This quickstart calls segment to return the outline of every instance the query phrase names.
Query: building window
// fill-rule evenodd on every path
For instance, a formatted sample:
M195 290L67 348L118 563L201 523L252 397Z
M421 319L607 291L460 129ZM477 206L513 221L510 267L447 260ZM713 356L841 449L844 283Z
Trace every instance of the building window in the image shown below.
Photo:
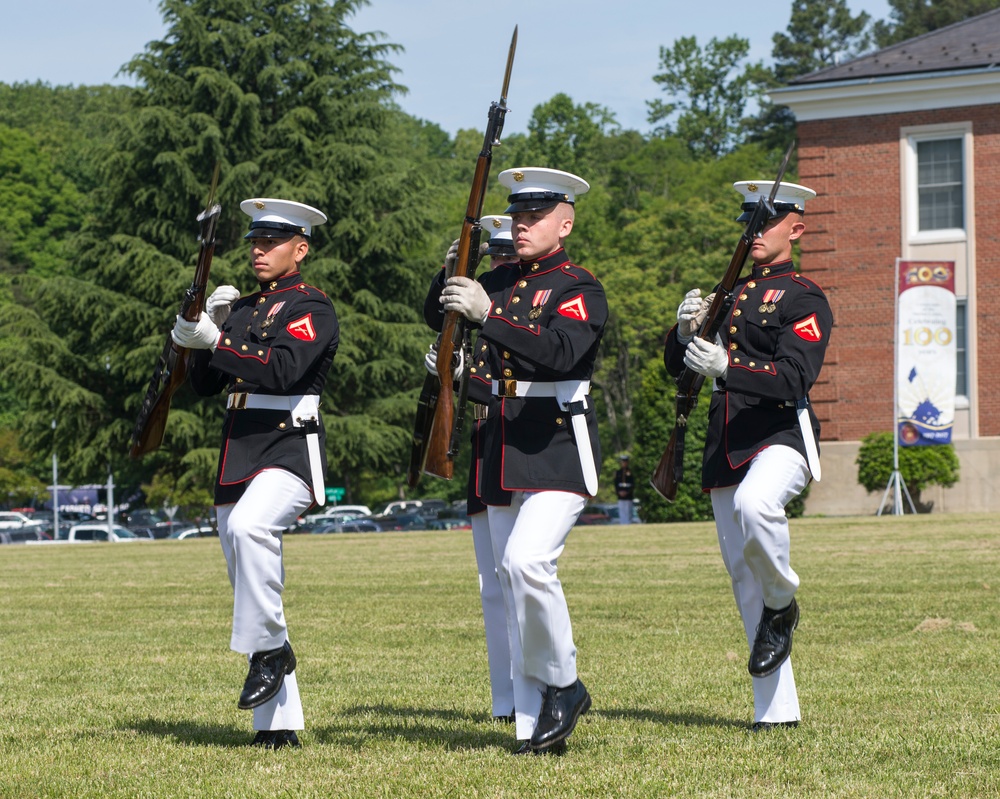
M956 374L956 395L960 397L968 397L967 331L967 300L959 299L956 303L956 328L955 332L957 365Z
M963 142L960 138L916 141L917 165L918 230L922 232L949 229L964 229Z

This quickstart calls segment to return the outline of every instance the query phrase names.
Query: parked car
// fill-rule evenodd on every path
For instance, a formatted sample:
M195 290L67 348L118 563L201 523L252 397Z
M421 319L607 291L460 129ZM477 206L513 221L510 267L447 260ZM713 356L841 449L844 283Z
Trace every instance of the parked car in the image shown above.
M0 530L19 530L25 528L39 528L43 526L42 521L34 520L26 514L22 512L8 511L0 511Z
M320 523L346 521L364 517L371 514L364 514L355 510L331 509L330 511L320 512L310 514L303 518L302 526L308 526Z
M339 521L322 522L317 524L308 531L312 534L345 533L355 532L354 533L382 532L382 528L378 523L370 519L362 518Z
M174 540L183 540L193 538L197 538L218 537L218 532L216 528L211 525L198 525L175 530L169 534L168 538Z
M406 513L417 513L426 518L432 518L442 509L449 507L449 503L442 499L432 499L397 500L389 502L380 510L378 515L385 516Z
M180 519L170 519L163 510L155 509L137 509L124 514L123 520L125 525L140 537L161 539L169 537L174 530L192 527L192 522Z
M39 526L27 526L16 529L0 529L0 544L11 544L45 542L52 540L51 536Z
M429 529L428 525L428 521L424 516L414 513L400 513L377 516L373 516L371 520L378 524L384 531L396 531L425 530Z
M601 505L586 505L577 520L576 525L591 525L606 524L610 523L611 518L607 511Z
M617 503L608 503L599 505L609 516L609 523L614 524L619 524L619 508ZM637 504L633 503L631 524L638 524L642 523L638 512Z
M113 524L109 534L107 522L89 522L71 526L66 539L70 542L129 542L139 540L139 536L131 530L121 525Z

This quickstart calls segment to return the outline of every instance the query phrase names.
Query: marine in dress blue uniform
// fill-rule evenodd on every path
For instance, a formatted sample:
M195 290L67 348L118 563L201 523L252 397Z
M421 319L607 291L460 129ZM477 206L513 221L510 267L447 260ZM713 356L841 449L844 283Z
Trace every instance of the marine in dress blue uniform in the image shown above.
M502 171L499 181L508 188L513 241L519 260L496 267L476 281L458 277L431 286L446 310L458 312L481 328L470 370L470 390L488 391L488 408L481 438L482 456L474 492L488 507L489 524L505 602L514 673L516 735L521 743L517 753L558 751L592 701L577 673L576 652L567 605L557 574L557 560L588 496L596 495L600 456L595 410L589 394L591 377L608 313L604 289L592 273L572 263L562 244L573 228L575 198L590 188L586 181L569 173L543 168L521 168Z
M676 377L685 366L714 380L702 473L702 488L711 493L720 546L751 649L748 669L752 675L755 703L754 731L799 724L800 711L789 654L799 612L795 596L800 580L790 565L790 535L784 507L804 490L810 479L820 479L818 448L819 424L807 398L820 373L833 324L832 310L820 286L794 269L791 257L792 245L804 233L805 204L816 192L798 184L782 183L775 197L775 213L751 248L752 270L734 288L734 301L715 343L696 337L712 296L701 298L699 289L690 290L678 309L678 323L668 334L663 355L668 373ZM733 185L744 197L742 222L762 196L768 197L774 182L744 181Z
M282 602L283 583L282 534L311 504L324 502L325 436L318 404L339 343L339 328L332 302L323 292L305 282L298 270L307 253L313 226L327 221L323 213L302 203L260 197L241 202L241 209L250 216L251 263L259 280L259 291L243 298L233 286L221 286L207 299L205 311L195 323L178 318L173 334L177 343L195 350L190 372L193 389L202 396L228 393L215 492L220 538L234 592L232 650L247 654L251 666L237 705L254 711L255 745L273 748L299 744L295 731L303 728L304 721L295 674L296 658L289 642Z

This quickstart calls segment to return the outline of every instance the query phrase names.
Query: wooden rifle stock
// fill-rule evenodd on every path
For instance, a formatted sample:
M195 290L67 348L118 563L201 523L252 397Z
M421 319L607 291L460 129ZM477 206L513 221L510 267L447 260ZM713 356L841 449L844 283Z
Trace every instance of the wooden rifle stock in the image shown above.
M458 312L448 311L445 316L437 351L437 375L438 389L436 397L424 411L430 422L424 437L420 430L415 430L413 448L424 447L423 454L411 450L410 486L414 485L413 466L419 459L424 473L452 480L454 469L454 456L457 451L459 431L456 427L456 417L461 419L461 414L456 414L452 369L455 347L461 347L464 335L465 321ZM517 40L517 27L515 27L508 54L500 100L491 104L482 150L478 156L470 193L459 241L455 275L473 278L480 258L479 245L481 230L479 222L486 193L493 148L501 144L500 139L507 109L506 99ZM417 429L422 425L421 409L418 405ZM462 380L468 379L466 362ZM464 397L465 391L460 389L460 396Z
M725 273L696 336L709 341L714 341L734 301L733 290L742 272L754 241L774 214L774 200L795 145L794 140L785 153L768 198L760 197L738 243ZM675 424L667 446L650 480L650 485L669 502L675 499L678 485L683 479L684 440L688 420L695 407L706 377L685 367L677 377Z
M187 376L190 350L175 344L169 333L164 347L155 367L133 431L129 454L132 459L138 458L158 448L162 442L173 394L185 380ZM179 313L186 321L197 322L204 308L205 293L215 246L217 222L221 211L221 205L213 204L220 166L216 165L208 205L197 217L200 227L200 248L193 282L185 293Z

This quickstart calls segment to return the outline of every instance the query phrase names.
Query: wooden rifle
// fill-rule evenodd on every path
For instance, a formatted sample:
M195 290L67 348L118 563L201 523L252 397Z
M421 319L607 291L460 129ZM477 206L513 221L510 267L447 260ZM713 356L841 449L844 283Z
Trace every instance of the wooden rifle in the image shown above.
M162 442L173 394L187 377L190 350L177 345L168 333L164 348L155 367L133 431L129 455L134 460L158 448ZM200 248L193 282L185 293L179 313L185 320L193 322L198 320L204 308L205 294L215 246L217 224L222 206L214 203L219 173L218 162L214 171L208 202L204 210L198 215Z
M775 213L774 200L794 148L794 141L785 153L769 196L759 198L710 305L697 335L701 338L713 342L735 300L733 290L742 272L754 241ZM688 420L697 403L699 394L705 380L703 375L685 367L677 377L675 424L667 446L650 480L651 486L668 501L674 501L678 485L683 479L685 439Z
M443 326L437 345L437 375L428 375L418 403L408 474L408 486L415 486L422 472L446 479L453 479L454 457L458 450L468 386L469 357L465 359L463 373L459 383L459 400L456 414L453 369L456 348L461 349L468 339L464 317L456 311L445 312ZM499 145L507 107L506 101L517 40L517 30L515 26L508 53L500 99L491 104L483 146L477 161L459 243L454 275L473 278L480 259L481 216L489 175L493 148Z

